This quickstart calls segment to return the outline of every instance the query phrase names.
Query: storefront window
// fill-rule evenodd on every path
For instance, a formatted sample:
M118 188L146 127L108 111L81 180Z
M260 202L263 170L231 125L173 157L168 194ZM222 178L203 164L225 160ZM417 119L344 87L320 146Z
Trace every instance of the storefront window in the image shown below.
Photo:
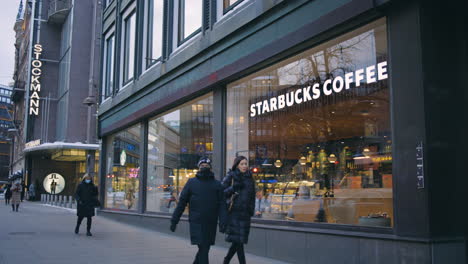
M147 203L146 207L147 211L156 212L172 212L176 205L179 194L187 181L197 173L197 162L202 157L212 157L213 145L213 97L211 93L200 98L194 100L149 121L148 144L147 193Z
M257 186L256 216L265 219L305 222L314 222L389 227L393 226L392 185L392 143L390 113L390 97L388 80L386 25L384 18L311 49L229 85L227 92L227 166L231 164L236 154L248 157Z
M138 206L139 196L140 160L140 148L141 138L140 133L141 129L141 125L136 125L109 137L107 142L106 169L106 187L105 206L106 208L126 210L137 210Z

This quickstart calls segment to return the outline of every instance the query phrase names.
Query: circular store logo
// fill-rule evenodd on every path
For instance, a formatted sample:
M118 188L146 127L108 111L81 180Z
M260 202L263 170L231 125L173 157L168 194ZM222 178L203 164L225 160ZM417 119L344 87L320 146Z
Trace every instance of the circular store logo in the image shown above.
M124 150L123 149L120 155L120 164L121 166L125 166L126 162L127 154L126 156L126 151Z
M64 177L57 173L51 173L46 176L43 182L43 186L46 192L50 193L51 194L58 194L62 192L65 187L65 181Z

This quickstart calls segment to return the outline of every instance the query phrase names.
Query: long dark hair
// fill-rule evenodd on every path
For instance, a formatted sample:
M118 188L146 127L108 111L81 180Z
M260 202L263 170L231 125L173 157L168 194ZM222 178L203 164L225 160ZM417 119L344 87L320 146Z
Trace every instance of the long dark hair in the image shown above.
M246 160L248 161L246 157L244 156L239 156L235 158L231 169L234 171L236 170L238 165L239 165L242 160Z

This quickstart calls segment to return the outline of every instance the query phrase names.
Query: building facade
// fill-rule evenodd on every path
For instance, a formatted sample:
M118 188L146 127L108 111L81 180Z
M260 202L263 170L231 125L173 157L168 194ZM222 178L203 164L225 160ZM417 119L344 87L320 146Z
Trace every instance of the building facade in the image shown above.
M166 1L108 0L104 2L102 30L102 66L98 129L102 142L100 170L100 192L105 216L168 232L169 218L176 205L178 196L188 179L197 173L197 159L206 156L212 158L215 176L221 180L237 155L247 157L257 188L255 214L247 251L292 263L465 263L467 226L463 190L467 183L462 164L466 142L460 139L468 131L465 123L453 117L466 115L467 90L463 79L467 72L467 49L466 20L459 11L462 7L441 7L428 1L360 0L271 1L261 0L189 0ZM188 225L185 221L177 234L188 237ZM452 12L454 16L442 19L440 13ZM221 234L217 239L223 245Z
M99 62L99 42L95 37L99 29L94 28L100 18L96 14L100 8L97 1L39 0L28 0L21 3L17 21L14 28L16 32L16 60L14 76L15 86L12 96L15 107L15 145L13 157L13 171L22 170L26 185L36 184L41 192L72 196L77 185L88 168L93 174L95 169L89 169L94 163L94 159L99 145L96 138L96 107L93 101L96 95L98 68L94 65Z

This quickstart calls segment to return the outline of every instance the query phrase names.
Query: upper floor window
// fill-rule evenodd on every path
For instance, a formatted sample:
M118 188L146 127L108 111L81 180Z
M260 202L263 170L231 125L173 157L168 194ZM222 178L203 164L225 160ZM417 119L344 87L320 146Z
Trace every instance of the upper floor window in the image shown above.
M178 20L179 26L179 44L185 40L191 37L201 31L202 24L203 10L203 0L179 0L179 6L178 10L179 10Z
M115 0L104 0L104 8L106 8Z
M164 0L149 0L148 3L146 15L147 30L146 51L145 66L148 67L155 63L162 55L163 32L164 4Z
M103 52L104 56L103 58L102 85L102 101L109 97L112 93L113 88L114 72L114 58L115 40L115 36L114 32L111 32L106 35L105 39Z
M122 33L123 39L122 52L123 58L122 63L123 75L122 73L123 79L123 85L129 82L134 78L134 69L135 55L136 47L135 49L136 31L136 14L135 10L131 10L124 18L123 25L123 35Z
M229 11L241 2L244 0L223 0L223 13L225 13Z

